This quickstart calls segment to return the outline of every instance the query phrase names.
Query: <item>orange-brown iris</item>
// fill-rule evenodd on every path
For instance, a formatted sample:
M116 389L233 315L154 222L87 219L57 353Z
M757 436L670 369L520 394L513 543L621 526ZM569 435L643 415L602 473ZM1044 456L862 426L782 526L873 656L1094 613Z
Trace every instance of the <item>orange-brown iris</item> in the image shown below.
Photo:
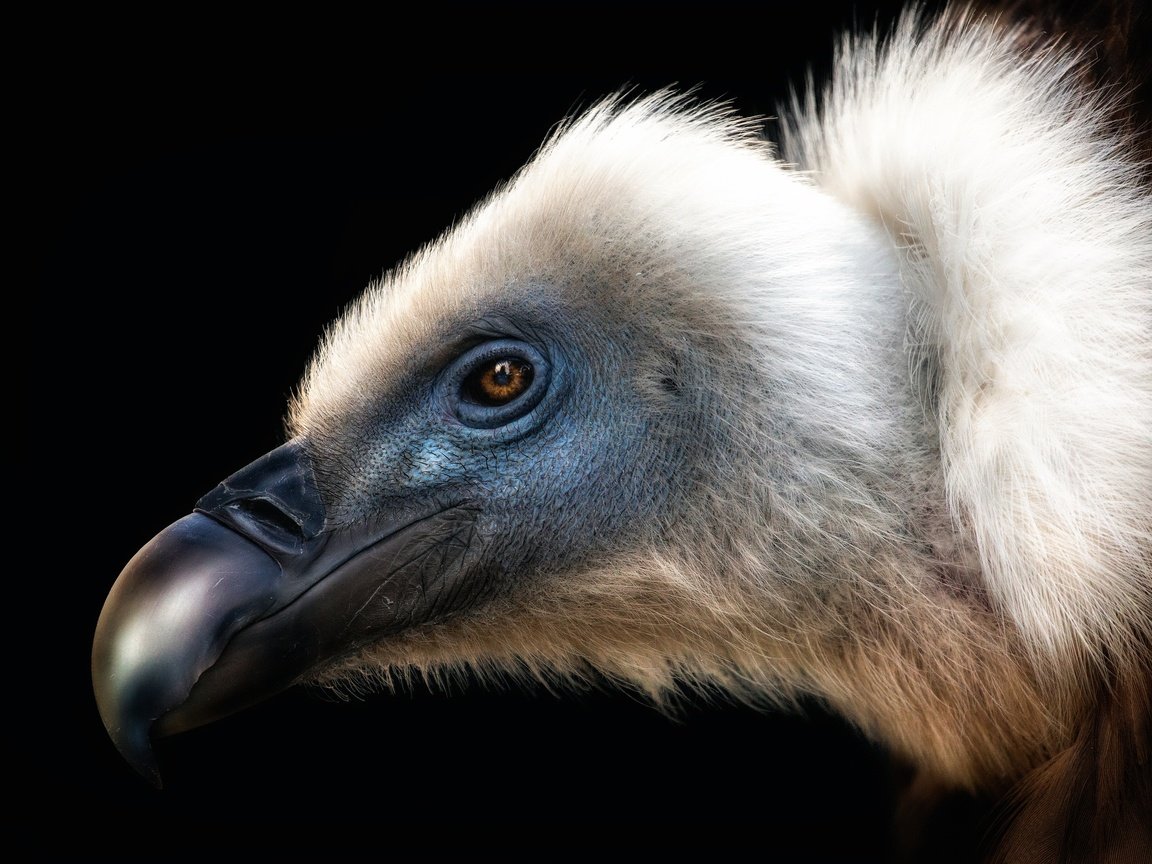
M495 407L504 405L512 401L525 392L532 382L534 373L530 363L518 357L502 357L489 361L472 372L465 381L464 389L468 398L481 405Z

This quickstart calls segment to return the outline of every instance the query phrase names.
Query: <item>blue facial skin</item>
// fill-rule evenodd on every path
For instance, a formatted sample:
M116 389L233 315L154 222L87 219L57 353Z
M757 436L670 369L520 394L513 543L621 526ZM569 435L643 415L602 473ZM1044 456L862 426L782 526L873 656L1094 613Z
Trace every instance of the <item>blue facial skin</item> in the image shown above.
M659 533L678 490L685 463L695 448L672 377L665 376L662 387L648 386L653 363L637 361L662 353L640 328L613 326L590 316L541 304L538 308L478 314L469 321L448 322L434 358L413 367L420 370L405 382L392 382L360 416L341 418L340 428L314 433L307 442L331 525L359 520L380 512L435 507L435 501L468 502L476 516L458 572L441 576L465 584L418 614L419 621L438 620L538 577L594 564L596 559ZM507 355L532 363L534 380L522 396L492 409L469 401L461 386L480 364ZM671 359L661 366L676 369Z
M544 578L596 566L613 553L658 539L677 522L676 511L724 419L683 394L700 391L701 369L686 364L638 322L610 323L594 310L572 310L527 303L512 312L479 314L443 324L442 338L417 347L402 380L374 383L344 416L329 416L298 438L236 472L201 500L196 512L161 532L125 567L101 616L93 646L93 675L102 716L117 746L140 771L158 781L149 738L195 727L252 704L391 634L465 613ZM532 370L520 388L493 400L476 388L477 374L504 357ZM179 638L157 610L178 609Z

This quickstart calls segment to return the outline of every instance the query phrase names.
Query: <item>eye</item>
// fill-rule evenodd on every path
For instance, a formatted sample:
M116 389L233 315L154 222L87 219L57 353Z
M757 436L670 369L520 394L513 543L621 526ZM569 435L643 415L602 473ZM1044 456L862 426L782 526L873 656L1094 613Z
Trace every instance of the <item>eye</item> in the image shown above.
M516 339L499 339L483 343L468 350L448 367L445 395L452 407L453 413L467 426L484 429L493 429L508 425L530 413L540 402L549 388L551 370L548 358L533 345Z
M509 356L494 359L481 365L468 375L462 385L462 395L471 402L488 407L497 407L507 404L522 395L529 389L534 377L534 369L530 362L520 357Z

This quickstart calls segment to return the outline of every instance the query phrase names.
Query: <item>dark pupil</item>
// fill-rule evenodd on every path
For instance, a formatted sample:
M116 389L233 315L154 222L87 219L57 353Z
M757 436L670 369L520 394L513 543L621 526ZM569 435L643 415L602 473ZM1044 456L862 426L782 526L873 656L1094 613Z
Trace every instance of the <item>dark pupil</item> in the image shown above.
M504 357L488 362L472 372L464 382L464 391L467 398L478 404L491 407L497 407L509 403L526 391L533 380L533 369L531 364L521 358L513 357Z
M511 363L507 361L502 361L495 366L493 372L493 379L497 386L504 387L508 386L513 379L516 373L513 369Z

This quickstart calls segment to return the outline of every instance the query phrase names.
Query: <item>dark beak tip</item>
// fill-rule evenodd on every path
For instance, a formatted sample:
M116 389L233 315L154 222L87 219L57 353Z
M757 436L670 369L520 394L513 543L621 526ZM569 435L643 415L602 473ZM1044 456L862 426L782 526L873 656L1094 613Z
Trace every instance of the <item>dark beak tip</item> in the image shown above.
M164 734L162 719L181 709L202 673L214 664L232 634L272 603L280 566L257 546L207 516L198 513L183 518L159 533L125 566L108 596L95 630L92 648L92 678L95 700L107 732L124 759L155 787L160 788L162 781L151 743L154 733Z
M110 693L107 684L94 674L94 696L106 733L122 759L137 773L158 790L163 786L162 778L152 745L152 734L153 722L130 711L125 711L114 693Z
M149 730L142 730L137 734L123 735L120 730L107 729L108 733L121 757L142 777L154 788L158 790L163 788L162 776L151 745Z

